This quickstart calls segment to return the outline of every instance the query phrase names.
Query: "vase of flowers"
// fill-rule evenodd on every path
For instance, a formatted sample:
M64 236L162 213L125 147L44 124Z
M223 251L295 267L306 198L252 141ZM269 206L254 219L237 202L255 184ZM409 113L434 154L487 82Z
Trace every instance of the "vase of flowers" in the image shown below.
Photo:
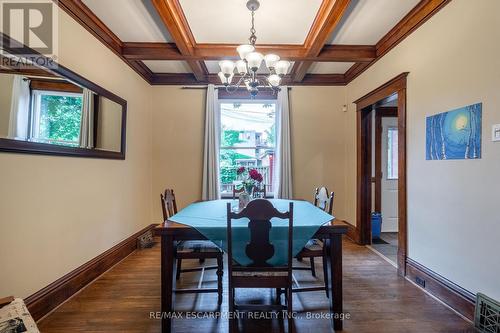
M241 210L246 207L252 198L254 188L259 187L263 180L263 176L255 169L248 169L244 167L239 167L237 170L237 175L239 179L242 179L241 185L244 191L239 194L239 209Z

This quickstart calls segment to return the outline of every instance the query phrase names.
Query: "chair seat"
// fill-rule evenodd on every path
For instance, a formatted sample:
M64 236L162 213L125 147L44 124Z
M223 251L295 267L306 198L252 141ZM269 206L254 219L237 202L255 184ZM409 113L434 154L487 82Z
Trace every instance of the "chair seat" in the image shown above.
M276 277L280 276L284 277L288 276L288 272L284 271L273 272L269 271L260 272L258 271L233 271L233 276L246 277Z
M223 251L211 241L198 240L200 241L183 241L177 244L177 250L178 253L219 253Z
M308 241L309 242L305 245L305 249L311 251L320 251L323 249L324 245L324 244L321 240L317 239L312 239Z

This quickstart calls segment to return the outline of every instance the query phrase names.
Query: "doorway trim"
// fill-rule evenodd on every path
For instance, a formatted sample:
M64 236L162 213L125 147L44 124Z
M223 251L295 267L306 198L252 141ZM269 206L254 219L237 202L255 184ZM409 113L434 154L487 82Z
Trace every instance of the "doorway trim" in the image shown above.
M356 215L356 229L359 242L364 245L371 244L371 218L372 196L372 119L373 104L397 94L398 116L398 213L399 217L398 228L398 258L397 262L398 274L405 276L406 270L407 242L407 182L406 173L407 169L406 160L406 96L408 72L404 72L376 89L355 101L357 108L357 186Z

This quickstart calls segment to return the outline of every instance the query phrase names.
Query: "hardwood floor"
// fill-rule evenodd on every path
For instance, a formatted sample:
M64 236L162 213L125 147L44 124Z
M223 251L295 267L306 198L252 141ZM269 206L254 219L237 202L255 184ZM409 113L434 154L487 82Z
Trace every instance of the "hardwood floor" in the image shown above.
M420 333L443 332L475 332L471 325L404 279L397 276L395 268L365 247L358 246L347 240L344 243L344 311L350 315L350 319L344 322L344 333L380 332L389 333L416 332ZM99 333L106 332L159 332L160 321L149 316L160 309L160 253L158 243L154 248L136 251L77 295L39 322L39 328L43 333L74 332ZM294 310L298 312L295 327L296 332L331 332L329 319L307 319L308 313L319 317L327 313L328 305L324 292L294 294ZM174 320L174 332L227 332L227 320L223 318L185 319ZM176 296L174 304L177 311L217 311L217 294L187 294ZM286 330L286 325L279 320L243 320L239 331L260 333ZM274 294L267 290L237 292L237 299L257 304L272 302ZM187 273L182 275L180 282L184 287L196 285L199 273ZM297 271L296 275L301 284L319 283L306 271ZM207 272L205 276L206 286L216 285L215 272ZM222 312L227 311L227 292L225 288ZM185 266L197 263L186 260Z
M394 232L382 232L379 237L388 244L380 244L372 243L371 247L380 253L390 260L396 265L397 263L398 240L398 233Z

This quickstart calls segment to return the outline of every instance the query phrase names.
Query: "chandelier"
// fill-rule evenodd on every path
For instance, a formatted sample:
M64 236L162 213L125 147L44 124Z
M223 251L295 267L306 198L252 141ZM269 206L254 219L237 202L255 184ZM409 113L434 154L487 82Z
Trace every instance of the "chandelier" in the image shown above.
M251 27L250 31L249 44L244 44L237 47L237 52L241 59L235 62L228 60L223 60L219 62L220 71L218 75L227 92L232 93L236 91L240 86L245 86L253 99L259 92L258 87L270 87L274 93L279 92L282 78L286 75L290 66L290 62L285 60L280 60L280 56L273 54L264 55L256 51L255 44L257 39L254 21L255 12L260 6L259 0L248 0L246 6L251 12ZM257 73L263 61L264 61L268 70L268 74L261 75ZM237 82L233 84L232 83L236 71Z

